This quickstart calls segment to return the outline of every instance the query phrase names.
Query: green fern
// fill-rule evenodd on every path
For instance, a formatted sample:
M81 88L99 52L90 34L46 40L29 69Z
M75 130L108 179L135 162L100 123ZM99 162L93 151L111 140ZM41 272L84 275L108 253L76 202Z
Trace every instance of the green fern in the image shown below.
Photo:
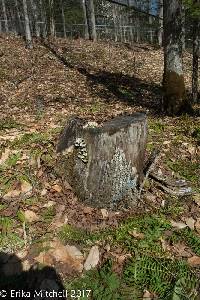
M124 272L125 276L125 280L127 284L132 285L136 285L141 287L141 289L147 289L153 292L160 297L158 299L169 300L196 299L197 294L198 280L197 278L183 261L174 261L170 259L160 259L147 256L141 256L129 262Z

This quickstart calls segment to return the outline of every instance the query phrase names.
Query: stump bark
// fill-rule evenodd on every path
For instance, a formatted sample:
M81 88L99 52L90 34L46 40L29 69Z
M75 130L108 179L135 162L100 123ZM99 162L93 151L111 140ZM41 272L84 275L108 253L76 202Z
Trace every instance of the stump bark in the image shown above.
M60 152L60 158L58 167L59 171L71 185L78 198L89 205L100 208L104 207L114 209L118 206L121 201L127 201L136 204L137 200L136 194L138 186L143 178L144 159L146 146L147 134L147 124L146 115L142 113L136 113L130 116L123 116L117 117L106 123L101 127L91 127L82 120L78 118L73 118L68 122L61 135L57 148L57 152Z

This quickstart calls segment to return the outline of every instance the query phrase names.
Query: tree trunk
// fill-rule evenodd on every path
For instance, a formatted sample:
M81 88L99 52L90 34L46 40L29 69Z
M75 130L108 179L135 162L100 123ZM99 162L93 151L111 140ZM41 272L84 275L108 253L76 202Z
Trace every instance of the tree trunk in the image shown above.
M168 0L164 0L164 51L164 63L163 86L164 95L163 98L163 107L164 111L171 115L182 113L184 111L188 111L191 107L189 103L186 99L186 95L182 63L182 0L172 0L169 2Z
M61 0L61 6L62 18L63 28L64 38L66 38L67 37L66 32L66 28L65 15L63 3L63 0Z
M5 27L5 31L7 34L9 30L8 25L7 11L6 10L5 0L2 0L2 5L3 15Z
M182 40L181 38L182 44L182 48L183 52L185 49L185 45L186 33L186 29L185 25L186 27L185 20L186 16L185 7L186 6L182 5Z
M26 44L26 45L28 49L32 49L33 47L32 43L32 39L30 27L29 17L28 13L27 2L26 0L23 0L23 6L24 14L25 28Z
M88 25L87 21L86 8L85 4L85 0L82 0L83 13L84 19L85 28L84 29L84 33L85 39L89 39Z
M18 34L22 35L23 33L23 28L20 15L18 4L18 2L19 1L15 0L14 8L15 12L15 20L17 31Z
M196 103L200 103L200 97L198 93L198 77L199 65L200 47L200 16L195 18L194 17L193 24L193 63L192 82L192 94L193 102ZM195 0L194 3L200 3L199 0Z
M88 30L89 35L89 39L93 41L96 41L97 37L96 31L95 16L94 5L93 0L85 0L86 14L87 18Z
M46 38L47 34L47 30L46 26L47 28L46 23L47 23L46 20L46 15L44 9L43 2L44 1L40 0L40 13L42 24L42 30L41 28L42 33L42 37L45 38Z
M33 14L34 26L36 37L39 38L40 36L40 29L38 25L38 8L36 3L35 0L31 0L31 5Z
M58 172L63 175L70 184L80 200L92 206L101 208L105 207L114 209L125 200L133 205L137 204L137 188L143 178L144 157L145 153L147 133L147 128L146 117L144 114L136 113L131 116L123 116L117 117L109 122L107 122L101 127L90 127L79 119L74 118L69 121L62 134L56 151L61 152L61 158L58 167Z
M159 15L159 22L158 37L158 43L161 48L163 44L163 0L160 0Z
M55 36L55 29L54 14L53 15L54 9L54 0L48 0L48 14L47 18L48 16L47 25L47 35L53 37Z
M117 24L117 18L116 7L117 6L113 5L112 10L112 14L114 29L114 39L116 43L118 40Z

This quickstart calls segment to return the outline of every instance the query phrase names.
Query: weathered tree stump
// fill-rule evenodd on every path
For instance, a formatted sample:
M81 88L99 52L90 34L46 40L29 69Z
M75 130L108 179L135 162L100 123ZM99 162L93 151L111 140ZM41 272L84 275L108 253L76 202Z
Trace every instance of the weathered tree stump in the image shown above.
M146 145L147 127L146 116L142 113L136 113L130 116L123 116L117 117L106 123L101 127L91 127L82 120L78 118L72 118L66 126L61 136L58 144L57 151L61 153L58 167L60 174L62 174L70 184L79 199L92 206L101 208L103 207L115 209L121 201L125 200L132 201L132 205L136 203L136 198L135 196L138 186L143 178L144 158Z

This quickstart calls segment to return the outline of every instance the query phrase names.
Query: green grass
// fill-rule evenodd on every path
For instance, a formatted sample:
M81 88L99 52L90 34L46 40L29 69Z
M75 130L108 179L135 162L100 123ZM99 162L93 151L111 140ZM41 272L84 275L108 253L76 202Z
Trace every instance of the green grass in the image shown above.
M174 162L170 160L167 160L167 164L170 169L177 173L178 173L187 180L191 182L196 185L198 185L200 173L199 172L199 163L195 162L187 161L188 160L179 159Z
M38 144L43 145L49 142L50 137L49 136L47 133L25 133L24 135L19 138L15 139L11 144L12 146L16 148L33 144Z
M158 134L160 134L165 130L166 126L166 125L159 121L158 123L158 121L150 120L149 123L149 125L148 125L151 132Z
M177 243L181 241L184 241L186 245L190 247L193 251L196 254L200 256L200 237L196 235L194 231L187 227L186 228L179 230L174 231L171 237L169 237L169 241L172 243Z
M129 251L136 254L138 253L142 253L146 254L149 253L153 254L158 255L158 254L163 255L163 250L160 241L160 239L163 235L165 231L171 228L170 224L164 217L155 215L149 216L150 215L138 216L140 217L130 219L124 222L116 231L113 235L114 243L118 243L125 247ZM137 233L141 233L145 236L140 239L134 238L131 232L136 231Z
M51 223L53 219L56 214L56 211L54 206L53 206L46 208L42 214L43 220L48 223Z
M193 132L192 133L192 137L196 140L197 140L198 143L200 143L200 126L196 127L195 127Z
M7 252L13 251L21 249L24 245L24 242L16 233L10 232L6 234L0 234L0 251Z
M0 226L2 235L4 235L8 234L13 227L13 220L11 218L7 217L0 217Z
M0 122L0 130L10 129L17 128L21 128L23 125L19 123L12 118L4 118L6 119L1 119Z

